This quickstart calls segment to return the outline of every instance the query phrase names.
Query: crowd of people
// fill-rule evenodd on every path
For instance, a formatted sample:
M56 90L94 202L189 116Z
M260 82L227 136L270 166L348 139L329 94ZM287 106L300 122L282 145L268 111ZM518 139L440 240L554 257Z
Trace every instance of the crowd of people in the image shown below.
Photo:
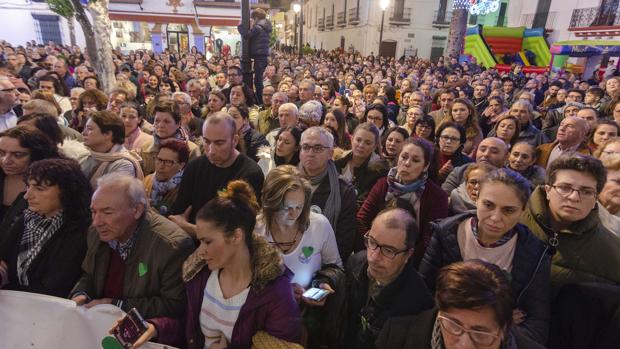
M335 50L302 57L275 51L256 61L258 87L245 83L239 57L190 53L114 50L116 82L105 90L83 49L50 43L16 46L0 41L0 288L68 298L87 308L110 303L125 311L135 308L147 321L148 329L135 346L150 340L183 348L447 348L620 348L620 77L587 80L569 72L525 74L517 63L508 75L449 57L435 62L413 57L385 58ZM323 299L306 292L311 289L322 289Z

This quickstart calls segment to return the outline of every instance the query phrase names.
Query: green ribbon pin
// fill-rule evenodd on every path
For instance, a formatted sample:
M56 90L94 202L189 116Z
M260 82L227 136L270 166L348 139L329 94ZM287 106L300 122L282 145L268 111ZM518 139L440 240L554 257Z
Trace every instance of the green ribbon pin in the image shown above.
M311 246L304 246L306 247L302 247L302 252L305 258L308 258L313 255L312 254L314 250L315 249Z
M148 271L148 267L145 263L141 262L140 262L138 267L138 271L139 277L143 277Z

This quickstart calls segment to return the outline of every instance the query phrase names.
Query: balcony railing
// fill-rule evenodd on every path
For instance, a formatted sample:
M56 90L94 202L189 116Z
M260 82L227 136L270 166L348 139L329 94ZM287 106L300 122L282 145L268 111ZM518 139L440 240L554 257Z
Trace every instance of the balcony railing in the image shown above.
M406 8L402 9L392 8L391 15L389 19L389 23L393 25L407 25L411 23L411 8Z
M319 18L318 21L318 30L320 31L324 31L325 29L325 27L324 18Z
M616 26L620 25L620 10L610 11L606 11L598 7L593 7L591 8L582 8L573 10L571 20L569 25L569 29L578 28L585 28L607 26Z
M340 27L345 27L346 25L346 23L345 12L343 11L337 13L337 25Z
M522 15L519 26L523 26L529 28L533 27L534 21L536 14L534 13L532 14L526 14ZM547 13L547 18L545 26L545 28L550 29L554 28L555 27L556 19L558 12L551 12Z
M326 17L325 26L326 29L333 29L334 27L334 20L333 15L331 15Z
M348 9L348 15L349 13L348 19L348 23L351 25L355 25L360 23L360 19L357 6L353 8Z
M452 11L440 12L441 11L436 11L434 12L433 21L433 26L439 28L446 28L450 26L451 19L452 15Z

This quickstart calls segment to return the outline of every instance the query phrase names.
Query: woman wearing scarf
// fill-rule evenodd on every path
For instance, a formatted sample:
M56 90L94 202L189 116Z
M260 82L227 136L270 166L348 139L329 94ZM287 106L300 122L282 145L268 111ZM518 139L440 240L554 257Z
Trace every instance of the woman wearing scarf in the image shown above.
M194 143L190 141L188 135L181 126L181 117L178 109L172 101L164 101L156 104L153 109L154 115L154 123L153 142L142 149L140 154L142 158L142 169L147 176L155 171L155 160L163 141L174 139L186 142L190 153L189 160L199 157L201 154L199 147Z
M142 180L144 178L142 170L140 166L140 157L134 152L129 151L123 146L125 135L125 126L123 122L114 111L103 111L95 112L86 123L82 134L84 138L84 145L90 149L90 155L83 160L80 164L83 172L89 179L93 188L96 189L98 177L99 178L109 173L117 172L124 173Z
M162 216L167 216L177 196L178 189L184 170L189 158L189 151L186 142L178 140L172 139L163 142L160 147L155 162L155 172L145 177L144 182L145 190L151 206L157 210Z
M405 141L403 148L398 157L396 167L391 168L387 176L379 179L370 192L357 214L358 228L358 235L363 236L370 229L372 222L379 212L387 207L399 207L409 210L416 219L420 233L414 249L413 260L416 268L422 258L431 239L431 231L430 222L434 220L447 217L448 213L448 196L437 184L428 179L428 172L433 156L433 146L428 142L420 138L410 138Z
M143 148L149 146L153 141L152 136L142 131L141 127L144 121L137 105L133 102L125 102L121 107L121 111L120 116L124 123L125 127L125 140L124 145L126 149L138 152Z
M0 288L50 295L58 297L66 297L81 275L81 264L87 249L86 236L91 222L89 208L91 192L90 184L75 160L65 159L45 159L33 163L24 175L27 188L24 197L28 202L28 206L3 237L0 247Z
M514 294L518 296L512 306L512 318L514 322L514 330L532 340L544 345L548 339L550 312L550 281L551 257L550 246L539 240L527 227L519 222L530 196L530 183L516 172L502 167L490 173L481 185L476 203L476 210L447 218L432 224L432 240L418 269L424 278L429 289L435 289L437 276L441 267L457 262L478 259L493 263L509 274Z

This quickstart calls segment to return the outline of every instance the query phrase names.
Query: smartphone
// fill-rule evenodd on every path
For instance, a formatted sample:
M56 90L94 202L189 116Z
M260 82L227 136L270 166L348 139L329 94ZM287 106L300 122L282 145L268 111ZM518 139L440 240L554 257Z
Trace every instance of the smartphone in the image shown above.
M329 292L323 289L319 288L314 288L314 287L309 289L303 293L303 297L305 297L311 299L315 301L320 301L326 297L329 293Z
M144 319L135 308L132 308L121 321L114 333L114 336L123 347L124 348L131 348L134 343L145 333L148 327L147 323Z

